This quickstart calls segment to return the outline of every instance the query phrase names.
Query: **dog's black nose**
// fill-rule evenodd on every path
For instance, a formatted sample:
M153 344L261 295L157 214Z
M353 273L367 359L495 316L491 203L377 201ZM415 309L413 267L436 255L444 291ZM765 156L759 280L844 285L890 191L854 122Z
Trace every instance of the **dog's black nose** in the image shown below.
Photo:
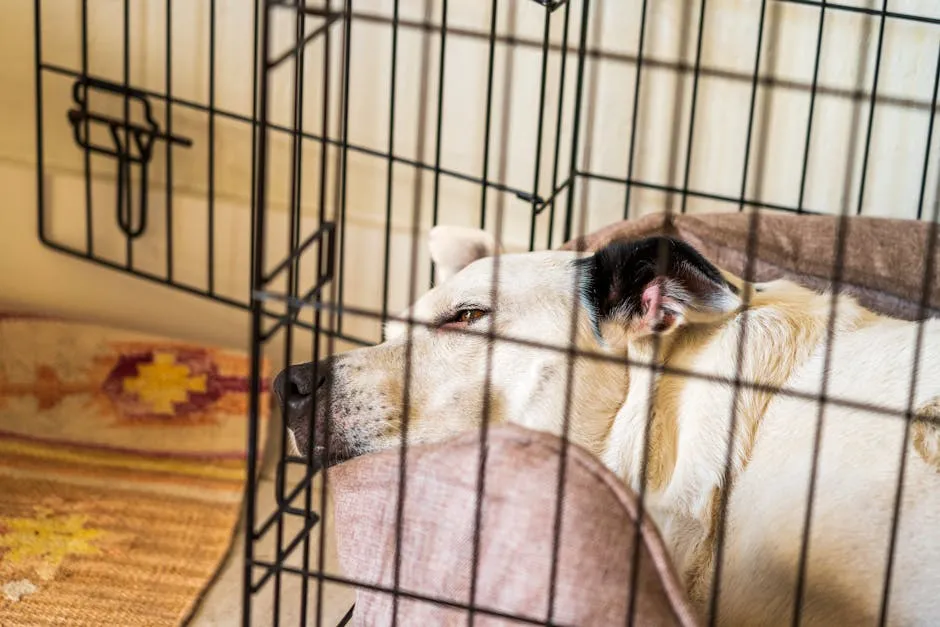
M312 363L291 366L280 373L275 379L273 387L281 408L289 424L297 420L305 417L309 418L313 398L317 391L328 383L331 370L331 366L326 360L316 365Z
M331 357L317 363L312 362L288 367L274 378L272 387L281 409L285 425L293 436L295 445L300 452L312 455L313 466L317 469L339 463L351 456L349 449L341 434L329 428L331 416L335 357Z

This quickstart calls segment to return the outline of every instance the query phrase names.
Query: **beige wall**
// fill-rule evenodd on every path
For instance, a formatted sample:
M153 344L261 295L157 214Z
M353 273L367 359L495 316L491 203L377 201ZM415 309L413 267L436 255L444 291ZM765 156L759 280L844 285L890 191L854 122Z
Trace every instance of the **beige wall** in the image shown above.
M60 255L41 246L36 235L32 0L3 0L0 14L0 183L6 205L0 215L0 302L10 305L235 346L244 346L248 337L247 316L242 312ZM866 215L916 216L940 26L889 20L886 26L879 92L863 207ZM776 77L777 87L758 90L746 197L765 203L791 205L797 203L819 11L807 6L771 2L767 12L761 75ZM708 10L689 184L693 190L737 198L740 188L760 1L711 0ZM807 208L830 213L858 205L858 177L868 115L867 98L856 104L845 94L872 81L878 21L830 10L827 17L805 198ZM644 54L654 62L642 71L633 177L656 184L682 186L693 80L673 67L694 63L699 3L691 0L657 0L650 3ZM537 48L496 48L489 178L523 189L532 188L541 56ZM221 293L243 299L247 296L251 136L245 124L219 118L216 129L216 285ZM173 132L193 138L192 149L174 149L174 265L177 279L200 288L206 280L208 117L178 105L173 110ZM443 166L475 177L482 172L488 49L486 41L452 35L447 46ZM347 303L379 310L387 165L380 159L351 152L349 166L346 285ZM636 69L631 61L590 58L587 63L583 162L592 171L619 178L627 174ZM53 219L49 233L61 242L84 243L84 187L81 152L74 147L65 118L71 81L51 74L44 80L47 176L44 190ZM365 20L353 22L350 141L380 151L387 150L391 36L388 27ZM438 38L428 38L430 64L422 66L423 35L403 27L399 39L395 154L431 160L435 138ZM251 113L251 0L217 0L217 107L243 115ZM200 104L208 100L208 0L173 0L173 95ZM165 93L165 0L136 0L131 3L131 84ZM411 167L395 166L390 310L403 307L408 299L416 180ZM589 45L620 57L637 55L640 0L596 0ZM89 64L93 75L122 80L121 0L91 0ZM43 56L47 62L79 70L79 0L44 0ZM152 168L151 227L134 248L138 268L161 273L166 264L165 175L164 147L159 144ZM269 263L274 264L286 247L290 144L286 136L274 134L271 146ZM94 159L95 247L102 255L120 261L124 248L113 221L113 164ZM579 185L576 223L594 229L623 216L624 187L597 182ZM510 250L528 245L529 205L509 195L490 192L488 228L503 210L503 237ZM482 200L476 186L444 177L441 190L441 221L475 225ZM530 1L501 1L498 34L539 40L543 11ZM541 194L548 195L561 55L550 54ZM304 143L304 234L316 228L320 149L317 142ZM305 128L320 133L322 46L308 49ZM450 25L484 31L489 25L488 1L451 0ZM292 64L278 70L272 82L272 121L290 125ZM636 187L631 195L630 216L679 207L677 195ZM563 124L563 168L567 167L575 57L570 56ZM936 0L894 0L890 10L940 17ZM271 25L275 49L287 49L294 30L287 14ZM421 180L419 233L430 223L432 176ZM375 320L348 318L346 330L362 337L378 337ZM356 12L389 16L391 0L357 0ZM340 26L334 27L331 94L339 94ZM422 21L425 0L401 0L402 18ZM934 207L939 159L929 169L925 213ZM734 210L724 203L691 198L688 211ZM428 262L420 247L418 292L427 284ZM327 196L333 212L335 167L331 157ZM539 246L547 242L547 214L537 221ZM552 22L551 42L561 42L561 11ZM338 102L331 101L330 129L339 129ZM572 2L572 36L580 13L580 1ZM432 1L431 21L438 23L441 3ZM421 71L430 76L421 107ZM297 356L309 351L309 338L300 338ZM160 125L165 125L163 106L153 107ZM426 141L422 152L417 140L422 122ZM869 0L843 0L847 5L870 6ZM846 164L852 142L858 146L853 162ZM306 262L304 282L314 265Z
M37 236L36 213L33 35L32 1L28 0L6 0L0 8L0 72L3 87L0 92L0 187L3 191L3 208L0 215L0 302L5 307L76 317L150 332L172 334L182 337L233 346L243 346L248 336L247 322L243 314L55 253L41 245ZM82 210L81 196L71 196L79 183L67 168L55 168L56 175L47 182L47 192L59 211ZM61 26L76 15L72 11L58 20ZM64 120L64 103L55 107Z

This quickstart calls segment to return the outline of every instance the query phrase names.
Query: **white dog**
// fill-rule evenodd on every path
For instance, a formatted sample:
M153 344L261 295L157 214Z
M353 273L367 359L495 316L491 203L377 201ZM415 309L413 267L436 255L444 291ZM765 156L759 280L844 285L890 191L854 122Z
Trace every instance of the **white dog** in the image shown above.
M436 441L477 426L484 417L558 434L568 425L571 440L598 455L612 471L638 491L646 462L646 507L663 534L694 603L706 617L713 589L721 501L727 502L717 622L726 625L787 625L792 623L821 393L825 398L801 612L802 625L868 625L879 621L901 458L906 462L886 621L894 625L940 625L940 474L936 421L940 413L940 320L924 323L914 397L910 399L918 325L877 316L840 296L827 358L831 299L783 280L752 286L718 269L687 245L664 237L614 244L592 256L553 252L492 256L493 240L481 232L440 227L431 233L431 252L445 281L423 296L397 321L389 323L386 343L337 356L315 368L310 364L291 367L275 383L300 449L314 432L319 461L329 465L360 454L401 445L406 395L408 444ZM732 413L736 424L728 483L725 470ZM919 411L903 450L908 411ZM311 402L319 394L315 420L310 420ZM741 306L745 289L751 292L749 308Z

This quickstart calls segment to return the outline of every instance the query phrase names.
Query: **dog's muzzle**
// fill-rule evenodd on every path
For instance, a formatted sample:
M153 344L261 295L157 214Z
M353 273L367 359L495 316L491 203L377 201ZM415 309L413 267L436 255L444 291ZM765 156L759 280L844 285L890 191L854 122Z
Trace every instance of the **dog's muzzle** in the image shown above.
M280 407L285 425L291 432L301 457L310 459L316 468L328 467L346 460L349 456L339 434L331 432L329 423L333 370L333 358L315 364L312 362L288 367L276 376L272 387Z

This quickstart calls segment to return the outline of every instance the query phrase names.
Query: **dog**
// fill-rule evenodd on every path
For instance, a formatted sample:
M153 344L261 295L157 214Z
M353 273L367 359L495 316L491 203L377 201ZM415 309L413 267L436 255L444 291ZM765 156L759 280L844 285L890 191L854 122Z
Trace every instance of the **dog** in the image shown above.
M644 492L646 510L661 531L692 602L706 619L712 606L719 543L722 547L716 619L721 625L790 625L798 611L802 625L868 625L879 621L883 605L891 625L940 625L940 480L936 418L940 411L940 321L904 322L874 314L845 295L820 294L783 280L752 285L720 269L686 243L666 237L614 243L593 254L557 251L498 255L493 239L481 231L439 226L430 233L431 255L443 280L387 326L385 343L286 369L274 381L289 427L302 451L314 437L314 458L323 467L381 449L439 441L479 426L484 419L560 434L593 453L634 490ZM796 603L811 473L816 476L806 548L802 603ZM884 591L902 458L904 473L887 606Z

